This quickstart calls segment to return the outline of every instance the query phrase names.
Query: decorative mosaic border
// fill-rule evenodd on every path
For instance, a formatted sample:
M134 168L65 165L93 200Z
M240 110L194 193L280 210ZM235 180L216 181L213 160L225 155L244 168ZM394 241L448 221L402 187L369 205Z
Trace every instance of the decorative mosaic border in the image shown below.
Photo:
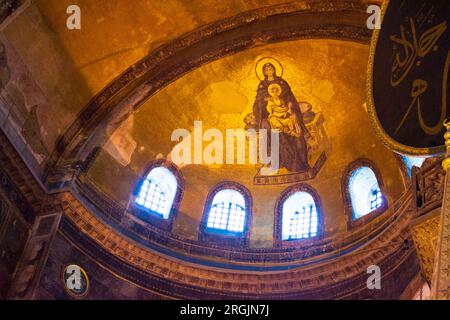
M183 262L178 259L156 253L128 240L94 217L88 212L84 213L76 199L68 192L60 195L65 214L65 218L61 231L72 243L111 271L125 277L135 283L170 296L181 298L198 298L219 299L235 297L241 299L264 298L269 299L302 297L313 292L331 298L352 293L357 287L364 289L366 277L366 266L374 264L381 266L386 276L401 265L409 255L415 253L413 248L404 246L404 240L409 238L410 206L403 207L401 215L381 234L365 244L364 248L349 252L342 252L341 256L327 261L312 263L299 268L290 268L275 272L263 272L239 271ZM328 287L340 290L327 292ZM158 278L159 284L151 285ZM418 271L416 267L414 276Z
M297 173L293 173L281 175L267 176L258 175L254 177L254 185L277 185L281 184L294 183L314 179L318 173L323 166L327 158L325 153L322 153L312 168L305 172Z

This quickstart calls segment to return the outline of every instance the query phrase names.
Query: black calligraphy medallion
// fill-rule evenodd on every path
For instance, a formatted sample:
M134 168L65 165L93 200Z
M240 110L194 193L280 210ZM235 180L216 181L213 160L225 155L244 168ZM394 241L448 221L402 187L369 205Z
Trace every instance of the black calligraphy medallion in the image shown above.
M450 14L450 2L446 0L430 0L420 1L398 0L390 0L385 8L381 30L375 33L375 39L372 43L372 74L369 74L369 107L373 108L372 112L375 117L380 130L394 146L390 146L398 151L415 154L434 154L443 151L445 129L443 125L446 118L450 117L450 106L448 102L448 78L450 62L450 28L448 21Z

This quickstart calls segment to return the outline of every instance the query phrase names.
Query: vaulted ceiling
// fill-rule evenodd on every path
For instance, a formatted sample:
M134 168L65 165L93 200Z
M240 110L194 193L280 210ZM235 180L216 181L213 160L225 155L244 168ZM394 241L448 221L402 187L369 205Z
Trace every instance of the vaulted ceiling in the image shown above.
M405 261L415 258L410 251L401 249L408 225L409 196L404 183L406 177L396 156L379 142L370 125L365 106L365 76L371 31L366 28L367 4L381 1L349 0L309 0L288 2L275 0L188 1L184 0L97 1L79 0L82 30L67 30L66 25L68 0L35 0L24 4L0 30L0 40L5 48L9 81L2 92L7 110L0 109L1 120L7 119L4 129L33 172L65 213L61 231L68 242L77 243L104 265L120 260L113 268L114 272L136 284L142 274L147 287L162 293L165 286L155 285L148 279L168 277L166 284L182 284L185 288L172 295L205 297L207 291L238 297L246 290L255 296L276 297L275 292L291 297L321 296L315 290L320 287L334 287L338 278L340 288L356 292L361 289L359 283L349 283L365 272L364 265L376 262L385 265L392 278L402 270L388 259ZM283 79L289 83L296 98L311 105L308 123L314 129L315 147L310 149L311 166L319 163L313 175L302 180L268 184L255 183L256 169L254 165L227 166L221 165L179 166L180 173L185 179L184 193L172 230L163 230L136 220L127 210L131 196L150 163L155 159L168 158L175 144L169 136L177 127L191 130L195 120L202 120L205 128L245 128L245 117L251 112L259 81L254 67L260 57L274 56L283 67ZM233 180L248 188L253 198L250 247L224 248L197 241L206 197L212 187L223 180ZM324 228L320 241L288 250L274 246L274 212L277 201L285 189L297 182L306 182L318 193ZM369 223L354 229L349 228L347 210L345 180L349 165L359 160L370 161L382 179L382 188L390 207ZM408 282L417 269L413 268L401 284ZM340 249L362 253L357 255L343 255Z

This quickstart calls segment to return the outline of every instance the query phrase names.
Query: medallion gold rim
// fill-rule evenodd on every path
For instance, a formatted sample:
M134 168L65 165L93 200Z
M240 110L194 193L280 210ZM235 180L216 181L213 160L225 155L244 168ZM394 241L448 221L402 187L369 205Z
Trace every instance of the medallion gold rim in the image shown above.
M411 156L433 156L445 153L445 147L444 145L436 147L424 148L414 148L400 143L396 141L386 133L377 116L375 106L373 94L373 76L375 52L380 32L380 29L375 29L372 36L370 43L369 55L367 71L366 89L367 93L367 108L371 124L374 129L377 136L387 147L398 153ZM386 0L383 3L381 11L381 19L383 20L390 1Z

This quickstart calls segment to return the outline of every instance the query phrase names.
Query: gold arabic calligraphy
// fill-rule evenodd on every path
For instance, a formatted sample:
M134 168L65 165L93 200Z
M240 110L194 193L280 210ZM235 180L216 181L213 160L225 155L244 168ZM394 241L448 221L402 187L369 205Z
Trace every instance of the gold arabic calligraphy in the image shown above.
M396 35L391 35L389 39L404 49L402 53L394 46L395 55L392 67L391 80L391 86L396 87L406 78L415 63L418 67L421 62L416 60L426 57L431 50L437 50L437 42L447 29L447 22L445 21L425 31L418 40L415 25L413 19L409 19L411 30L411 41L407 40L405 28L402 24L400 27L400 38ZM447 108L447 83L450 64L450 52L449 50L443 70L442 95L442 100L440 118L436 125L432 126L428 126L425 122L422 111L422 107L420 103L420 96L426 92L428 87L427 81L421 79L417 79L413 81L411 94L412 101L400 122L394 133L395 136L404 124L413 107L417 106L418 115L420 127L429 135L436 135L442 130L442 124L446 118Z
M424 58L433 48L438 40L447 29L447 24L445 21L429 29L422 34L418 41L416 29L413 19L409 18L410 22L412 38L412 42L407 40L405 32L405 27L401 24L400 29L401 38L396 35L390 36L390 40L402 46L404 50L403 55L397 50L392 67L391 84L394 87L399 85L407 75L418 58Z

